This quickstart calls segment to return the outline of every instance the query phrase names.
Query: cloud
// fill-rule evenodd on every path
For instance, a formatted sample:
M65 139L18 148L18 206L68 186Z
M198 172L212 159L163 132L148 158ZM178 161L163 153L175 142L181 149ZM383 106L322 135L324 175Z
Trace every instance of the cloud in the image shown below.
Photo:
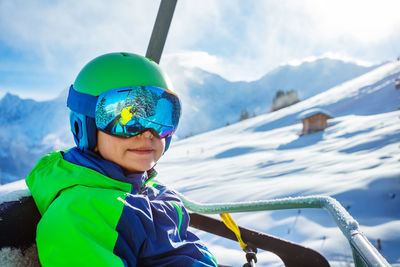
M157 3L151 3L151 1L134 1L122 0L111 3L107 1L80 1L76 0L68 1L1 1L1 23L2 41L11 46L21 50L38 54L44 58L44 62L52 66L66 54L74 59L82 58L87 54L97 54L105 50L115 50L120 49L132 51L137 50L144 50L150 37L152 27L158 7Z
M178 1L165 48L162 61L174 57L184 66L201 68L218 74L231 81L246 80L255 80L284 62L322 56L329 53L368 62L378 62L398 57L398 44L400 40L400 19L398 13L400 2L396 0L370 1L355 0L350 2L342 0L323 1L313 0L297 1L293 0L277 1L251 0L247 1L233 0L205 0L201 1ZM105 0L91 1L72 0L68 1L34 1L12 0L14 1L0 1L0 53L2 57L0 72L6 69L20 74L20 83L13 86L22 88L22 84L29 84L29 79L24 82L25 72L30 70L41 73L39 77L46 77L57 82L50 84L60 89L71 83L85 63L100 54L113 51L127 51L145 54L160 1L118 0L110 2ZM45 79L35 85L50 89Z
M190 79L202 83L202 77L194 77L192 72L184 69L187 69L199 68L208 72L215 73L231 81L248 81L257 79L259 75L252 73L251 63L247 64L248 60L243 59L240 65L238 62L227 60L226 58L208 53L204 51L181 51L181 52L166 54L163 59L160 65L165 65L169 69L176 69L175 65L179 65L183 68L179 70L186 73L186 77L190 76Z
M163 61L165 60L169 62L173 61L180 65L184 66L188 68L193 68L198 67L202 68L206 70L208 69L211 71L212 68L216 65L222 64L220 63L221 59L214 55L212 55L204 51L185 51L187 52L173 53L168 54L164 57Z
M178 3L177 11L167 44L169 48L165 52L176 57L183 65L192 67L196 66L218 74L231 81L244 80L248 81L257 79L274 68L284 63L296 61L301 62L314 58L329 57L355 62L362 65L368 65L396 58L398 52L395 44L400 40L399 31L400 19L393 10L398 10L398 1L385 1L381 2L365 1L355 1L350 4L346 1L327 1L321 2L316 0L294 1L210 1ZM186 21L180 24L176 21Z
M325 38L332 39L342 36L357 42L379 42L394 33L398 33L400 22L398 15L398 11L400 7L400 2L395 0L373 1L358 0L348 1L343 0L331 1L324 1L308 0L304 2L302 11L311 16L319 33Z
M65 1L0 1L0 55L4 51L11 56L5 57L0 67L4 71L4 64L8 70L19 74L21 80L7 85L12 90L17 87L26 86L31 83L26 71L37 72L51 80L59 80L55 84L43 78L39 87L45 88L51 92L49 95L54 96L61 90L71 83L81 68L91 59L101 54L113 51L132 51L144 54L150 37L152 28L157 12L159 3L151 1L134 1L122 0L110 2L105 0L93 1L81 1L77 0ZM29 93L27 88L24 93ZM53 90L49 87L53 85Z
M319 56L312 56L301 59L299 59L291 60L287 62L284 62L280 65L286 65L286 64L294 66L298 66L305 62L310 62L325 58L341 60L341 61L355 63L361 66L365 66L368 67L373 65L373 62L357 59L359 58L348 57L350 56L345 56L339 53L327 52Z

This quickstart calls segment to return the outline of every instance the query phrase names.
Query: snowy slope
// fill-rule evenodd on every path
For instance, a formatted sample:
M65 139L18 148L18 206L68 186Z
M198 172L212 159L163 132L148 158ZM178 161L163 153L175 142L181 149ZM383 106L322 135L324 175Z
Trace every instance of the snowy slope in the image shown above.
M400 76L400 62L386 64L371 72L290 107L210 132L174 142L157 166L160 180L198 202L223 202L257 200L291 196L301 196L319 194L332 196L338 199L349 212L360 224L361 228L373 244L377 245L379 239L381 243L381 252L391 264L400 266L400 168L399 160L400 122L399 100L400 92L394 88L394 79ZM317 250L327 257L332 266L348 266L352 261L352 255L347 242L329 215L324 210L307 210L303 209L242 214L232 214L238 224L301 243ZM244 263L244 256L237 243L199 232L200 236L214 253L221 264L240 266ZM316 107L328 110L334 117L325 131L300 137L301 124L296 118L301 112ZM17 188L20 196L27 193L23 183L0 186L0 202L17 198L12 192ZM260 252L258 266L282 266L279 260L270 253Z
M223 128L174 143L170 150L158 164L158 169L165 182L198 202L224 202L268 199L280 197L321 194L336 197L357 221L373 244L381 241L381 253L392 263L400 263L400 177L399 151L400 131L399 90L394 89L394 79L400 76L400 62L387 64L371 72L283 110L251 119ZM239 224L295 241L314 248L324 254L333 266L344 266L353 259L346 241L327 213L319 210L289 210L287 211L259 212L252 214L233 214ZM295 119L301 112L316 107L323 108L331 112L335 118L329 121L330 126L325 131L300 137L301 123ZM201 234L210 248L215 251L222 264L243 265L243 256L237 244L205 234ZM263 253L259 260L262 266L275 263L280 266L279 261L268 253Z

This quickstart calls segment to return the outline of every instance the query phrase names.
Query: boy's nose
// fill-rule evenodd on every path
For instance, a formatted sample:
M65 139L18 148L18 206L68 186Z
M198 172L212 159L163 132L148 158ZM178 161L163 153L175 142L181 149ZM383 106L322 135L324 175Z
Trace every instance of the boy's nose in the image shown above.
M146 138L152 139L154 137L151 131L149 130L147 130L143 132L138 135L139 136Z

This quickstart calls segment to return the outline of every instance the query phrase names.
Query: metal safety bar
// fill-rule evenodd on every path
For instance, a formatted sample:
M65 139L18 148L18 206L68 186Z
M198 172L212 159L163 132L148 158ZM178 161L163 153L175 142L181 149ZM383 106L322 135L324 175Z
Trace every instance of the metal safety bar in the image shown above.
M386 260L369 241L364 234L360 231L358 222L348 213L338 201L331 197L327 196L313 196L289 198L243 202L227 203L200 203L190 200L180 193L176 192L187 209L197 213L212 214L259 211L272 210L311 208L318 208L327 210L333 218L342 232L348 240L353 251L354 262L356 267L367 266L390 266Z

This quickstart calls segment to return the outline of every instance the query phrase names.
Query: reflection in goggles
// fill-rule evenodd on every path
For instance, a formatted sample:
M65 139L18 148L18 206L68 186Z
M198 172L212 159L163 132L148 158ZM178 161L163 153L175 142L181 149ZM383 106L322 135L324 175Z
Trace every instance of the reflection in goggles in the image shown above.
M115 135L129 137L137 134L147 129L152 129L161 137L171 136L176 130L179 120L181 110L180 106L180 102L176 95L164 89L150 86L136 86L134 87L124 88L112 90L103 93L99 96L96 108L96 126L103 131Z

